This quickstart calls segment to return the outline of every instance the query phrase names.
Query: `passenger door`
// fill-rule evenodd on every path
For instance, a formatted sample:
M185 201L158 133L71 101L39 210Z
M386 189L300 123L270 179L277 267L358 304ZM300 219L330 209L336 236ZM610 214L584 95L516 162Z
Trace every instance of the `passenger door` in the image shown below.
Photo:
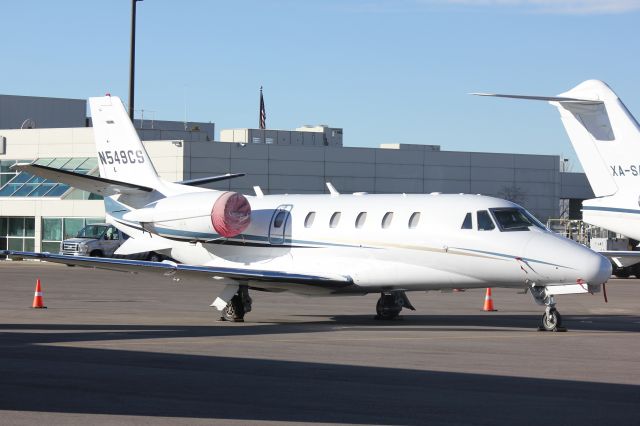
M269 243L273 245L281 245L288 239L290 239L291 233L291 220L290 220L292 205L280 205L274 212L271 219L269 230Z

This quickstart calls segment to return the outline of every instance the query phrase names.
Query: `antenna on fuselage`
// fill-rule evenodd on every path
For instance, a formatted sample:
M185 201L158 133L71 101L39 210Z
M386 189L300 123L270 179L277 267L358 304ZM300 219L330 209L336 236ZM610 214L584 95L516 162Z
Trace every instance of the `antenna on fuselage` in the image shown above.
M330 182L326 182L326 185L328 189L331 196L337 196L341 194L336 190L336 189Z

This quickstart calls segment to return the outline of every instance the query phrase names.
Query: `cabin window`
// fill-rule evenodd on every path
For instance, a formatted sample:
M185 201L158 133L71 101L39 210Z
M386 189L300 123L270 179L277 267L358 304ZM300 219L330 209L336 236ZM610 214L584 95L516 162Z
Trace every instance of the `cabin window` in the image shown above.
M393 212L387 212L383 217L381 224L382 228L386 229L387 228L390 226L393 218Z
M283 224L286 217L287 212L285 211L279 211L276 216L273 223L273 227L276 228L281 228Z
M477 214L477 224L478 230L486 230L484 231L492 230L496 227L495 226L488 212L489 211L484 210L482 211L478 211Z
M410 217L409 219L408 226L411 229L415 229L418 225L420 220L420 216L421 216L420 212L414 212Z
M472 216L470 212L468 213L467 213L462 224L461 229L472 229Z
M312 226L315 219L316 212L309 212L306 217L305 220L304 224L305 228L309 228Z
M335 228L337 227L340 220L341 214L341 212L334 212L330 219L330 228Z
M363 227L366 220L367 214L366 212L360 212L357 217L355 223L355 227L359 229Z

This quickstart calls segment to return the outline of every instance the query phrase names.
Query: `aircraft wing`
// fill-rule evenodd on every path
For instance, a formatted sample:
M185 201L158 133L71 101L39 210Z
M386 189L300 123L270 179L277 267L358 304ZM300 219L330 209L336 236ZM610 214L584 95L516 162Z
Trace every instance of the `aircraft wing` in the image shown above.
M153 191L154 189L138 185L108 179L95 176L81 174L59 169L36 164L16 164L13 168L17 170L69 185L73 187L93 193L108 196L124 193L145 193Z
M212 283L225 278L237 281L248 281L260 283L285 283L293 285L308 285L332 289L338 289L353 285L352 277L335 274L313 275L292 273L277 271L243 268L231 268L177 264L169 261L157 262L122 259L73 256L48 253L27 252L6 250L0 250L0 255L15 258L23 258L38 259L49 262L134 273L145 272L156 272L168 277L185 277L206 280Z
M640 262L640 251L602 251L598 253L606 257L612 261L615 265L621 268L631 266L635 264Z

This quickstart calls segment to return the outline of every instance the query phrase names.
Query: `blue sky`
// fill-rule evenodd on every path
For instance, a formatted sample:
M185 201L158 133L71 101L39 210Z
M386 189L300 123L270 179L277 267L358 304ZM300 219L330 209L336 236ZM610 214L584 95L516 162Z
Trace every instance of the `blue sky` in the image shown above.
M576 158L553 107L546 104L472 97L466 93L478 91L549 95L562 93L585 79L596 78L608 82L635 115L640 118L640 61L636 44L640 37L640 0L283 0L189 1L145 0L138 4L136 109L143 108L158 119L183 120L186 110L189 121L215 121L217 129L257 126L259 86L264 86L268 128L292 129L303 124L323 123L343 128L346 146L373 146L392 142L438 144L445 150L457 150L553 154ZM7 94L83 98L110 93L128 99L130 1L126 0L42 1L0 3L4 39L0 45L0 93Z

